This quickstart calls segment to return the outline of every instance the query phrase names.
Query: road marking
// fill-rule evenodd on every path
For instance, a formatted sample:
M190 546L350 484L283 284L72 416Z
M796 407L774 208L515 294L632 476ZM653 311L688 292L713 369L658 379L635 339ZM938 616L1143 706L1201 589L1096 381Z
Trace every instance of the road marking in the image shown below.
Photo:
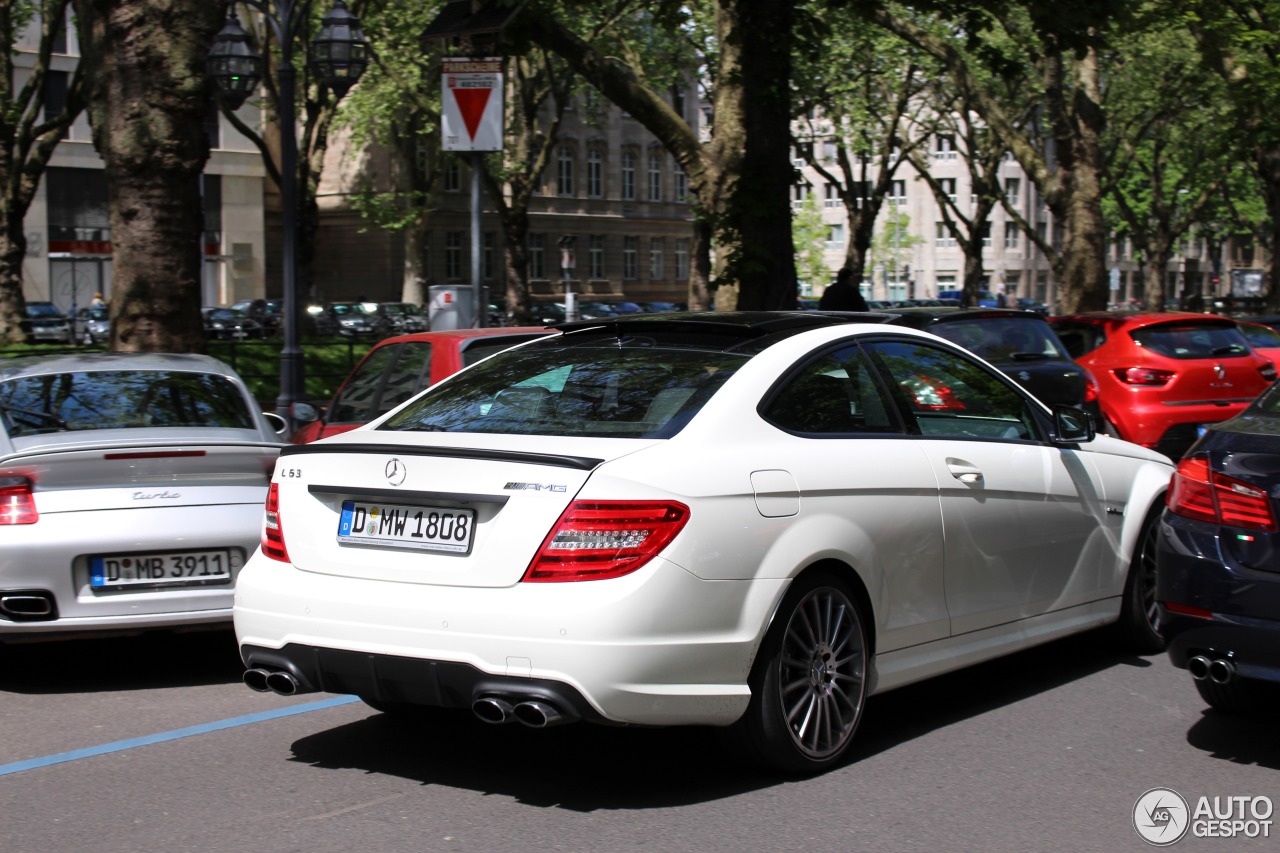
M277 710L247 715L169 731L36 758L0 766L0 776L130 749L285 717L344 705L360 701L357 696L339 696L330 699L282 708Z

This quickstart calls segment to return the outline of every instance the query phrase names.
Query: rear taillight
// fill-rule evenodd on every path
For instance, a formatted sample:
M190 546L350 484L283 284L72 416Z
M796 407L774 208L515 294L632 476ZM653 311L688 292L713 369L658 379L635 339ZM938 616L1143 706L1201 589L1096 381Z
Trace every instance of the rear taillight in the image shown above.
M15 525L32 524L37 522L39 516L35 505L31 483L24 478L0 478L0 525Z
M564 512L546 539L523 577L524 582L555 582L605 579L623 576L639 569L664 549L688 522L689 507L677 502L613 501L609 502L575 501Z
M1206 456L1197 455L1181 459L1172 478L1167 504L1172 513L1186 517L1232 527L1254 529L1275 532L1277 527L1267 492L1246 482L1213 471Z
M281 524L279 509L278 484L273 482L270 485L266 501L261 546L263 554L273 559L284 562L290 562Z
M1118 379L1125 384L1157 387L1166 385L1176 374L1170 371L1142 367L1118 368L1114 372Z

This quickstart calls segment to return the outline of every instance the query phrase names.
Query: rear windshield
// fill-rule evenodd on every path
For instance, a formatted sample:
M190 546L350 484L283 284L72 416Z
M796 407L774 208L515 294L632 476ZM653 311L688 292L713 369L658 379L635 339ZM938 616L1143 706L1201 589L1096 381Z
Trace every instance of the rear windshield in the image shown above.
M985 359L995 362L1067 358L1047 323L1038 319L1014 317L1010 318L983 318L940 322L928 327L928 331L958 344Z
M254 429L255 423L238 388L225 377L206 373L171 371L89 371L18 377L0 382L0 414L11 437L51 432L107 429L169 427L208 427Z
M1249 345L1235 325L1198 323L1176 323L1150 326L1135 330L1130 334L1136 344L1165 357L1184 360L1209 358L1244 357L1252 354Z
M555 344L536 345L497 355L468 371L465 380L436 386L380 427L386 430L503 433L640 438L665 438L675 434L747 359L745 355L694 349L587 344L565 346L557 338Z

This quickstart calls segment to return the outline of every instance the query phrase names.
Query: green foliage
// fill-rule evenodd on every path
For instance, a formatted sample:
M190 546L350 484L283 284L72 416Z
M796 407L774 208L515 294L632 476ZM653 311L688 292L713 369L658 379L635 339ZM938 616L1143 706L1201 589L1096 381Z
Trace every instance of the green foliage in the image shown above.
M799 280L811 284L826 284L831 277L824 258L824 248L830 227L823 221L822 210L816 195L808 192L800 209L793 213L792 224L793 243L795 247L797 271Z

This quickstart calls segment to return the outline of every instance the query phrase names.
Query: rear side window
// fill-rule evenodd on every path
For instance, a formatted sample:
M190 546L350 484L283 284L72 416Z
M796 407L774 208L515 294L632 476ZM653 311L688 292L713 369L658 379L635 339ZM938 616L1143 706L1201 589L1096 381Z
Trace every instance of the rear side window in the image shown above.
M401 344L392 344L375 349L357 368L340 391L328 416L328 423L365 423L395 407L423 389L428 384L431 353L431 344L423 342L409 342Z
M1106 335L1102 327L1094 324L1084 323L1059 322L1052 324L1052 329L1072 359L1078 359L1101 346L1106 341Z
M668 438L680 429L746 359L731 353L659 347L533 345L513 353L501 353L469 370L465 381L441 383L379 427L384 430L501 433L568 436L607 436L633 438Z
M1017 360L1056 359L1065 357L1053 332L1045 321L1031 318L1016 317L996 319L992 318L940 322L928 327L928 331L958 344L988 361L1001 362Z
M170 427L203 427L254 429L256 424L243 396L230 380L220 375L181 371L88 371L21 377L0 383L0 414L11 437L61 431Z
M891 413L892 407L883 394L859 348L849 347L813 360L787 380L769 401L762 414L765 419L787 431L812 435L901 432Z
M1191 323L1187 324L1163 324L1134 330L1130 335L1136 344L1165 357L1183 360L1213 358L1243 357L1252 354L1249 345L1235 325L1219 324Z

